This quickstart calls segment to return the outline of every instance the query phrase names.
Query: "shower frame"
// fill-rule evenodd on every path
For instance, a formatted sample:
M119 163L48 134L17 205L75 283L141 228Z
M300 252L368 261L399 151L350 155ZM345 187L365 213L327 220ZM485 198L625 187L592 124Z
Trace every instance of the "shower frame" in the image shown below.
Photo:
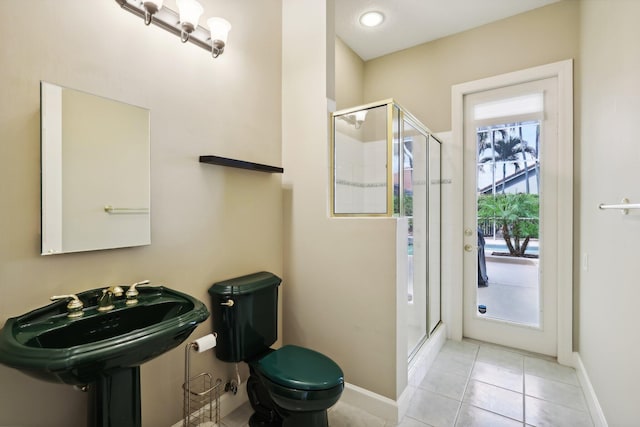
M426 324L425 333L408 352L408 359L411 360L440 323L441 313L441 299L439 270L440 248L439 239L440 235L438 226L438 242L435 248L430 247L429 242L431 231L430 223L431 203L437 203L439 218L440 196L440 158L437 159L438 176L434 177L430 176L432 164L429 156L431 141L436 141L439 151L441 143L426 126L413 115L392 99L388 99L337 111L331 114L330 127L331 142L330 159L330 216L334 218L365 217L405 217L405 204L403 203L406 185L404 169L405 159L405 122L426 138L427 147L426 158L426 217L425 221L427 246L426 251ZM345 123L353 127L348 130L354 134L365 132L361 127L367 120L363 120L358 123L357 114L362 111L369 111L384 108L386 124L384 131L384 139L386 146L385 195L384 210L368 211L364 208L356 212L343 212L344 209L336 209L337 186L345 182L338 177L337 171L336 146L337 127L345 128ZM437 305L438 309L437 318L433 318L431 307L430 280L437 280ZM430 257L437 255L432 251L437 251L438 265L437 277L431 277ZM431 193L432 186L437 186L438 201L432 200ZM398 200L397 208L394 208L394 197L397 193ZM370 184L365 183L357 184L365 188ZM338 120L344 122L340 126ZM397 175L393 176L396 169Z

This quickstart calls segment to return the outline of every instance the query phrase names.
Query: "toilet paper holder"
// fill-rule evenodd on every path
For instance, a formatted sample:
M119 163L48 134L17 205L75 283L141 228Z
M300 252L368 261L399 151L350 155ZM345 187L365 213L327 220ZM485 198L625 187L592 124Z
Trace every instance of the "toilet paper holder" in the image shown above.
M193 353L201 353L215 347L215 334L209 334L185 345L185 379L182 386L183 390L183 427L190 427L207 426L216 427L220 425L220 391L222 387L222 379L216 379L214 383L213 377L210 373L204 372L191 376L190 371L190 359Z

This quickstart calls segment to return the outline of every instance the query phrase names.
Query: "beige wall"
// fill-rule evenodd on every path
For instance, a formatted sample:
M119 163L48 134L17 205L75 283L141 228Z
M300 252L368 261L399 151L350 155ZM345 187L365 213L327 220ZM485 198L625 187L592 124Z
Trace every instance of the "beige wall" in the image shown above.
M310 0L283 0L283 131L285 250L285 282L283 286L284 335L286 342L310 347L330 356L342 367L347 382L393 399L401 392L396 385L396 324L395 219L329 219L329 149L327 83L327 46L326 6L324 1Z
M582 2L581 37L581 78L576 82L581 94L581 152L578 160L581 166L579 186L581 198L576 220L580 220L579 239L575 256L583 262L579 264L580 296L580 344L579 351L607 420L609 426L637 426L639 413L637 387L640 376L640 336L637 331L640 288L638 281L638 243L640 239L640 216L638 210L625 217L617 211L601 211L596 207L601 203L619 203L625 196L635 203L640 202L638 186L638 162L640 151L637 139L640 110L640 53L636 47L640 36L637 18L640 14L640 3L634 0L607 2L587 0Z
M338 37L335 37L335 92L336 110L344 109L364 104L364 72L365 62L348 46Z
M2 98L0 105L0 178L2 182L0 204L0 322L47 303L51 295L146 279L192 294L209 304L206 290L215 281L264 269L282 275L282 205L281 176L199 164L198 155L212 154L277 165L281 164L281 55L280 44L281 1L236 0L232 2L202 0L206 16L224 15L233 25L226 52L216 60L199 47L181 44L178 38L121 10L115 1L92 2L90 10L77 0L40 0L36 6L12 1L0 1L0 13L4 22L0 29L0 91ZM40 257L40 167L39 80L45 80L149 108L151 112L151 200L152 244L146 247ZM69 387L42 382L0 365L0 425L70 427L86 425L86 395ZM169 426L182 418L183 346L142 366L142 403L144 426ZM212 352L198 357L196 369L211 371L225 380L231 376L232 367L215 361ZM192 335L192 339L212 331L209 319ZM175 10L175 1L166 1L167 5Z
M451 86L456 84L526 68L576 57L578 53L579 2L575 0L567 0L455 35L424 44L366 62L364 74L364 101L369 102L389 98L393 98L411 112L434 132L448 131L451 127Z

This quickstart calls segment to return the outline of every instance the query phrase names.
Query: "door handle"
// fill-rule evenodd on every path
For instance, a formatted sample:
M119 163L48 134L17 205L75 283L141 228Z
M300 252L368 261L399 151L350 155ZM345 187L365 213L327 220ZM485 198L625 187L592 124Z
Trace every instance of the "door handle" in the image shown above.
M465 236L469 236L468 237L473 235L473 231L469 228L465 229L464 232Z
M465 244L464 246L464 250L467 252L472 252L472 251L474 248L474 246L470 244Z

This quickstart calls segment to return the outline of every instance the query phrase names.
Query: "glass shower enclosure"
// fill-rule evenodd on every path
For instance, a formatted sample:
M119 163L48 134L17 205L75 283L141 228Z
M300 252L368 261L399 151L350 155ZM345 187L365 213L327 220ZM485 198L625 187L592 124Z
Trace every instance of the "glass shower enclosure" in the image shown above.
M331 117L332 153L332 176L331 213L333 217L392 217L403 218L398 223L406 226L406 246L397 249L402 256L406 256L406 262L397 263L406 269L406 292L407 354L410 359L439 324L441 318L440 257L440 179L441 144L422 123L392 99L334 112Z

